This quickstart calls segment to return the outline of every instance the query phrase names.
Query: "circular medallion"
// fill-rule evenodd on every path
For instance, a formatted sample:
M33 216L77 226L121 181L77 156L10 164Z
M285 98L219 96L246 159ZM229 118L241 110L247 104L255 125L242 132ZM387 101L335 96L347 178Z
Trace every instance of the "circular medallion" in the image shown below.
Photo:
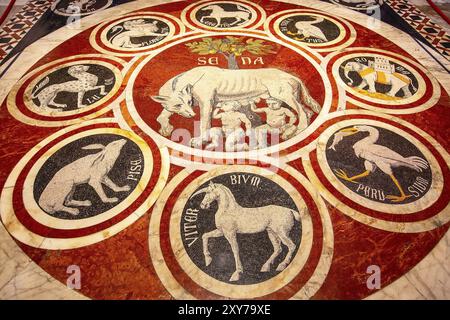
M295 15L291 17L285 18L280 22L280 30L285 36L297 41L309 44L327 44L325 43L336 41L340 35L341 31L337 25L329 20L312 14L305 14L303 15Z
M327 58L327 68L331 65L333 74L339 83L348 93L347 101L360 107L367 109L391 113L410 113L425 110L431 107L437 102L440 91L440 87L436 80L420 65L400 55L381 50L352 48L339 53L330 54Z
M61 0L53 2L51 9L55 14L63 16L82 16L89 15L94 13L105 9L112 5L113 1L111 0Z
M323 204L309 194L309 186L299 174L292 170L274 173L262 168L245 165L239 166L223 166L207 173L197 172L190 174L183 171L172 180L160 202L155 207L150 224L150 251L157 271L168 289L179 287L185 277L191 278L195 283L184 288L191 295L200 297L205 290L224 297L241 298L269 297L273 295L303 297L312 293L302 291L302 286L310 286L304 280L299 282L303 269L315 264L317 272L327 272L326 261L319 262L309 258L312 252L322 251L327 256L326 250L316 246L321 242L328 247L332 238ZM316 239L312 231L317 223L324 228L324 238L320 240ZM297 294L291 290L286 291L284 286L291 281L295 284ZM165 247L165 235L169 236L170 248ZM321 280L317 281L311 290L317 290L320 286ZM187 297L177 293L179 289L172 293L178 298ZM164 203L169 195L174 202ZM161 242L153 240L161 235ZM181 191L179 185L185 186ZM168 219L168 226L164 223ZM175 270L182 270L181 274Z
M60 222L58 227L65 228L71 223L63 220L82 220L86 222L90 218L99 215L108 216L117 206L124 207L124 201L131 203L136 199L140 192L136 190L137 186L146 184L148 181L141 181L146 167L152 168L152 164L145 163L145 157L149 163L151 159L146 155L142 154L151 150L141 150L137 142L130 140L128 137L106 132L115 132L115 130L104 130L102 134L75 135L69 139L79 138L70 142L64 139L65 146L55 145L49 153L58 150L47 158L43 156L30 171L25 183L26 187L24 191L24 203L31 215L38 212L35 216L38 221L41 217L50 218L42 214L42 210L51 217L57 218L52 220ZM92 172L99 176L99 180L92 177ZM144 177L148 180L148 168ZM82 172L88 168L90 172ZM66 182L72 180L74 184Z
M406 137L405 133L397 130L393 131L386 129L381 126L369 125L362 123L357 123L353 125L341 128L332 135L327 142L325 152L326 162L336 178L354 193L363 198L359 202L367 200L390 205L397 204L408 204L413 203L417 206L417 202L427 194L432 184L432 173L429 162L417 146L419 143L410 137ZM397 210L392 206L393 213L401 213L401 210ZM373 209L380 209L381 205L373 205ZM355 161L359 160L360 166L355 166Z
M199 186L189 198L181 214L180 231L183 245L191 261L200 269L215 279L226 283L247 284L254 284L263 282L274 277L286 268L291 263L291 257L295 256L300 247L302 230L301 219L304 207L301 212L287 192L274 182L264 176L235 172L215 177ZM234 273L235 264L233 260L233 252L229 250L229 244L222 231L216 231L216 224L226 212L232 216L242 215L242 230L237 230L240 234L236 236L236 240L240 245L239 255L247 258L241 264L246 273ZM254 225L255 221L263 218L270 210L274 224L266 227L267 221L263 222L259 225ZM205 259L200 259L203 253L202 240L211 239ZM264 228L271 228L268 236L261 232ZM270 246L274 246L274 254L267 250ZM255 249L254 243L261 244Z
M392 101L402 101L413 97L418 92L419 80L418 82L419 75L415 74L399 63L385 57L379 56L358 56L344 61L339 68L339 79L344 82L355 91L355 93L360 95L365 99L380 103L384 103L388 104ZM422 87L425 83L421 81Z
M66 66L61 65L32 82L25 92L26 97L31 99L26 99L25 103L30 110L43 115L63 114L72 115L95 107L95 103L107 100L109 94L115 86L116 78L113 70L101 64L81 63L84 61L77 61Z
M200 1L188 6L183 10L181 18L184 23L192 29L200 29L210 31L230 31L230 29L256 28L264 22L265 18L265 11L259 6L252 2L244 0L234 1Z
M347 119L339 119L338 115L330 118L331 124L321 134L318 140L316 153L310 154L310 163L306 161L308 177L314 182L324 186L323 190L327 200L344 207L343 212L360 221L382 229L398 232L418 232L435 228L448 221L450 217L445 210L447 195L444 191L444 178L449 173L447 153L429 136L410 124L398 119L376 117L368 112L359 117L354 112L346 111ZM317 165L321 169L313 173L310 168Z
M64 249L85 246L105 239L125 228L132 223L145 212L156 198L165 182L168 168L166 155L159 153L150 139L145 141L133 133L120 129L109 118L85 123L56 133L31 150L17 165L7 180L15 188L4 188L2 194L2 220L10 233L17 239L31 246L52 249ZM162 166L161 173L154 170L155 166Z
M282 11L270 16L265 23L265 29L270 32L273 37L287 41L299 46L306 46L320 52L337 50L348 46L356 39L356 32L353 26L345 20L325 14L323 12L307 9L293 9L291 10Z
M231 35L204 37L192 37L168 48L159 54L145 58L134 71L127 88L127 107L132 120L145 132L151 135L160 143L187 154L221 158L224 152L242 152L258 150L277 151L300 140L313 132L313 128L319 123L315 119L329 110L331 102L331 87L319 66L308 56L287 46L282 46L263 37ZM159 78L151 75L160 70ZM315 82L315 86L307 85Z
M122 76L121 71L124 62L117 58L107 57L100 55L81 55L65 59L61 59L39 67L18 82L12 90L8 97L8 109L13 116L23 122L43 126L58 126L72 124L101 115L107 111L107 107L117 99L122 83Z
M164 13L154 12L141 12L132 14L105 22L95 28L90 37L90 42L93 47L101 52L111 54L118 56L134 56L137 54L142 54L159 48L170 40L176 35L184 32L184 26L178 18Z

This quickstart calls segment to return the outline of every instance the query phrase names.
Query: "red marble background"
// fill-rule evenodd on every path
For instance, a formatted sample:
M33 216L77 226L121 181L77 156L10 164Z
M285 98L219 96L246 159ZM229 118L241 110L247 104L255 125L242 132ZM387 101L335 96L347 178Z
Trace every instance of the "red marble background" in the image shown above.
M155 273L148 250L148 232L150 211L132 225L115 236L99 243L75 250L41 250L17 242L24 252L46 271L64 284L68 276L66 270L68 265L76 264L80 266L82 273L82 294L94 299L171 299L170 295L165 289ZM366 288L366 269L368 265L375 264L380 266L382 271L382 288L407 272L427 255L449 228L449 224L428 232L413 234L392 233L372 228L351 219L332 206L328 205L334 232L334 252L332 265L327 278L314 297L316 299L357 299L365 297L374 292ZM0 186L3 187L5 180L19 159L40 141L61 128L45 128L26 125L15 120L7 111L3 101L0 117L2 125L0 144L2 169L0 173ZM447 112L450 100L444 90L441 98L434 108L415 114L397 116L425 131L437 140L446 150L450 150L448 137L450 122ZM75 54L97 53L89 44L89 36L93 27L58 46L35 64L32 69L57 59ZM350 47L364 47L379 48L398 53L413 59L409 54L388 40L377 34L352 22L357 32L357 39ZM181 2L155 7L147 10L165 12L179 17L181 9L189 2ZM264 7L268 15L279 10L301 8L297 6L261 0L260 5ZM290 164L304 174L304 170L299 159ZM169 180L180 170L178 166L171 165ZM112 112L108 112L104 117L112 117ZM308 140L316 138L318 133L312 135ZM349 105L350 110L357 107ZM446 176L444 183L449 183Z
M140 117L158 133L160 126L156 119L162 110L161 104L152 100L150 96L159 95L159 88L163 85L170 79L192 68L198 67L197 58L202 57L210 58L207 56L201 56L191 52L185 44L197 41L201 41L201 39L188 40L184 43L176 45L166 50L152 59L143 67L135 81L133 88L133 100ZM243 65L240 56L236 58L241 69L277 68L299 77L309 89L311 95L319 104L323 104L325 96L323 80L319 74L308 60L289 48L283 47L269 40L263 40L265 45L271 45L275 53L262 56L264 64L255 64ZM194 132L194 123L200 121L200 115L199 113L191 120L177 114L173 114L170 119L172 125L176 128L184 128L193 134ZM216 67L227 69L227 64L226 59L219 54L217 54L219 64ZM242 57L255 59L257 57L245 52ZM213 120L212 126L221 127L220 120ZM254 37L249 36L244 38L244 42L248 39L259 39ZM214 36L213 39L218 39L223 38L226 36ZM262 100L257 106L265 106Z

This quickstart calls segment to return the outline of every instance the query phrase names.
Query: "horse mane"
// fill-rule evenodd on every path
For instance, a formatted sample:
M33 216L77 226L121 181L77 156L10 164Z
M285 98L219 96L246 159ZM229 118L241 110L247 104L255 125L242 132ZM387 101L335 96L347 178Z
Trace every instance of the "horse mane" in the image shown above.
M216 187L220 188L234 203L235 204L237 204L237 202L235 198L230 189L225 186L221 184L216 184ZM226 204L229 206L230 206L231 203Z

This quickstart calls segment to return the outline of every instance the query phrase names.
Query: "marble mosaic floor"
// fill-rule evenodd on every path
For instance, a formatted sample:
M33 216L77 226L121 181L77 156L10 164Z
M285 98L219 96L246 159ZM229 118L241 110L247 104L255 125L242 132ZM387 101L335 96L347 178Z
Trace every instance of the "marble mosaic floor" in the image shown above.
M164 1L33 1L34 9L43 6L42 16L19 42L7 49L0 65L1 136L0 203L0 299L450 299L450 172L449 59L446 30L412 9L406 1L351 0L305 1L238 0Z

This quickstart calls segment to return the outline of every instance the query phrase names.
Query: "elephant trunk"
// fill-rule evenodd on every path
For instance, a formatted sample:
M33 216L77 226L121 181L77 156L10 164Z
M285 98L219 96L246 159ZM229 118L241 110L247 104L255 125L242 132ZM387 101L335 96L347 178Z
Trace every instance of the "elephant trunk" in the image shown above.
M347 80L347 84L350 86L353 86L353 80L349 77L349 73L352 69L348 66L346 64L343 68L344 72L344 76L346 79L344 80Z

